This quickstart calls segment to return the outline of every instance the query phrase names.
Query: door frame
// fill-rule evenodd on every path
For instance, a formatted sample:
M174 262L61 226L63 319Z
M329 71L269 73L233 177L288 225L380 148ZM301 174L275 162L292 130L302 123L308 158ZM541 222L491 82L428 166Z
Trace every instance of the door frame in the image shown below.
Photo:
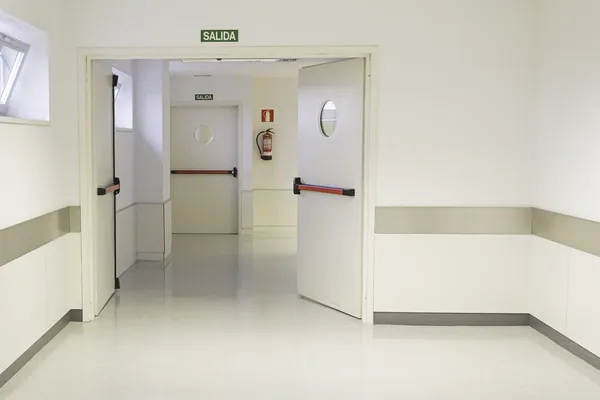
M188 101L190 102L172 102L170 105L170 109L175 108L204 108L227 107L235 107L237 110L237 156L236 154L237 161L238 177L237 176L238 184L238 226L237 233L242 234L242 190L244 181L242 152L243 130L243 116L244 110L242 102L220 101L213 101L208 103L202 102Z
M81 216L82 286L82 308L84 321L94 320L94 304L96 253L95 227L98 222L94 200L95 191L94 182L94 152L92 130L92 108L91 65L94 60L143 59L159 59L170 60L203 58L365 58L364 134L363 143L363 181L364 193L362 221L363 251L362 262L363 268L362 321L367 324L373 324L374 304L374 251L375 241L374 222L375 218L377 157L379 49L374 46L284 46L262 47L241 47L219 44L214 44L191 47L159 47L143 48L129 47L79 48L77 64L78 74L78 103L80 179Z

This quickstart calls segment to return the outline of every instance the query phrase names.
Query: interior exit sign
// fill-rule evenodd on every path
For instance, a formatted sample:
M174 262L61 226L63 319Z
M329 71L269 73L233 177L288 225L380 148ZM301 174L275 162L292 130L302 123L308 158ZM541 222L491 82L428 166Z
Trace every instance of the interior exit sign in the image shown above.
M239 30L201 30L201 42L239 42Z

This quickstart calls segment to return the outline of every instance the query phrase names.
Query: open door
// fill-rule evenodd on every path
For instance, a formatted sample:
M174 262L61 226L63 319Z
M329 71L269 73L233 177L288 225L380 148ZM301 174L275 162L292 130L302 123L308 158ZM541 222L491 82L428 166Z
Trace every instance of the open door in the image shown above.
M294 183L294 191L298 196L298 290L300 295L358 318L362 318L362 251L363 152L365 60L361 59L353 59L304 68L299 73L299 176Z
M94 147L95 184L97 188L96 198L96 236L97 242L95 258L96 262L95 269L96 290L95 291L94 312L97 317L115 292L115 197L120 188L118 179L115 183L114 174L114 138L113 111L112 106L114 99L113 78L112 67L108 62L100 61L93 61L91 70L92 96L92 130Z

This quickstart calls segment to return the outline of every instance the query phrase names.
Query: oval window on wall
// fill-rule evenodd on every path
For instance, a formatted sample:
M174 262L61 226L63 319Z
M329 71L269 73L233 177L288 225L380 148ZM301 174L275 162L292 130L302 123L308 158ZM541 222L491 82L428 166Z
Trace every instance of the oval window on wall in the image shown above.
M214 137L212 130L206 125L201 125L196 128L194 132L194 138L196 142L203 145L207 145L213 141Z
M338 113L336 105L331 101L326 101L323 106L321 110L320 117L320 126L322 134L327 137L331 137L334 133L337 127Z

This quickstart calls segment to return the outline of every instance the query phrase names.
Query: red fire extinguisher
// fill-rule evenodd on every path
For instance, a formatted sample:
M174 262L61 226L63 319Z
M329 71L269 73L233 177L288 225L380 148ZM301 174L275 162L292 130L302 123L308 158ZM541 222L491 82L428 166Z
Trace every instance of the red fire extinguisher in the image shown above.
M273 137L274 133L272 129L268 129L260 132L256 138L256 144L260 154L262 160L272 160L273 144ZM262 134L262 140L260 139ZM262 147L260 146L262 142Z

